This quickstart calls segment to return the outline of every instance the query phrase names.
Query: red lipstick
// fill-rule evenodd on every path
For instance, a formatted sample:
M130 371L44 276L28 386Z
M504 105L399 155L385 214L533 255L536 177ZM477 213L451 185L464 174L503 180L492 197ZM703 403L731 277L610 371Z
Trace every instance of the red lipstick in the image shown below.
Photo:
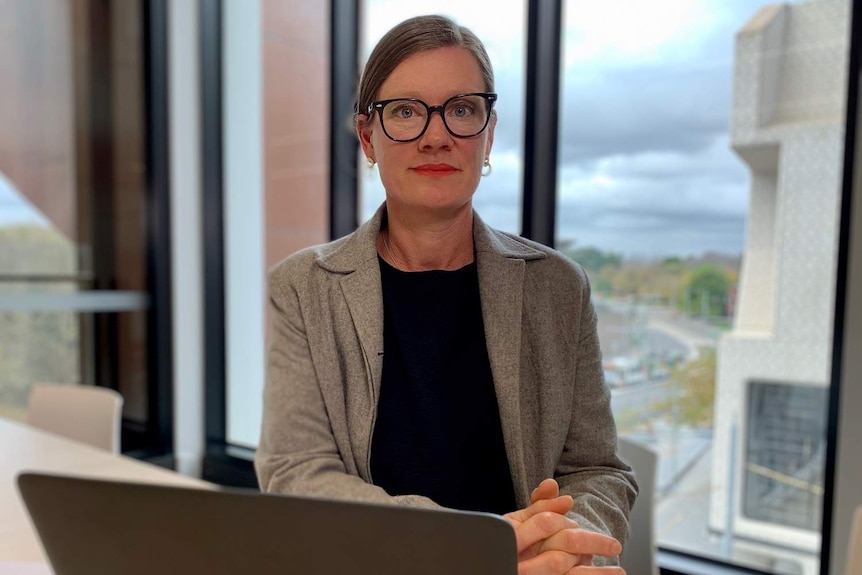
M456 168L448 164L442 163L436 163L434 164L425 164L413 167L412 170L421 175L435 177L448 176L458 171Z

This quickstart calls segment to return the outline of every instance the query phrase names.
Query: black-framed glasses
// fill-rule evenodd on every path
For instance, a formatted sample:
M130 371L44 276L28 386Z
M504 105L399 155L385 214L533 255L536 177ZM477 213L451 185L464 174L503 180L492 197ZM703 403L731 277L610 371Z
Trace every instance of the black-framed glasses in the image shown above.
M375 109L378 113L384 133L392 140L398 142L408 142L420 139L430 124L431 115L435 112L439 113L448 132L453 136L461 138L468 138L476 136L482 132L488 124L493 106L497 98L497 93L467 93L453 96L440 106L430 106L421 100L413 98L399 98L372 102L367 109L367 116L371 116Z

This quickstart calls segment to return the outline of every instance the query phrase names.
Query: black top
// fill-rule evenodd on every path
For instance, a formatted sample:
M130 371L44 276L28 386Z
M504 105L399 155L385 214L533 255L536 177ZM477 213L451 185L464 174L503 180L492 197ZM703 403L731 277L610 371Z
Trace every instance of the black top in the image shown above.
M497 401L489 362L482 319L476 263L454 271L401 272L380 259L384 309L384 355L381 390L371 449L371 472L374 484L381 486L391 495L415 494L428 496L440 505L457 509L503 513L515 510L514 491L505 451Z

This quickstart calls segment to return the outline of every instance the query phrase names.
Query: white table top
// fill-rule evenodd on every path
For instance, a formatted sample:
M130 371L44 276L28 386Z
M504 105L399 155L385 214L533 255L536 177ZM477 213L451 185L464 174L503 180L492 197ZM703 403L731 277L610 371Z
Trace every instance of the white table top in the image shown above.
M16 476L23 471L36 471L114 480L123 480L201 488L214 488L213 484L130 458L117 455L18 423L0 418L0 574L50 572L47 568L47 561L17 489Z

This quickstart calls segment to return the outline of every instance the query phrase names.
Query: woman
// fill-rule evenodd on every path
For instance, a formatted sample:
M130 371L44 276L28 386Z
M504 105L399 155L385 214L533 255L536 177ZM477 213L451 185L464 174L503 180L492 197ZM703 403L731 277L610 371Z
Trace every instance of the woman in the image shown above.
M593 557L618 555L637 488L629 469L616 457L616 434L602 372L595 318L586 277L579 266L545 246L488 228L471 208L483 168L488 168L496 120L493 75L487 53L475 35L445 18L430 16L411 19L393 28L373 50L361 81L356 110L356 130L369 164L378 164L387 200L371 220L343 239L296 253L280 264L270 276L273 328L269 352L262 435L255 465L264 491L431 507L440 506L502 513L515 526L521 573L621 573L618 567L592 567Z

